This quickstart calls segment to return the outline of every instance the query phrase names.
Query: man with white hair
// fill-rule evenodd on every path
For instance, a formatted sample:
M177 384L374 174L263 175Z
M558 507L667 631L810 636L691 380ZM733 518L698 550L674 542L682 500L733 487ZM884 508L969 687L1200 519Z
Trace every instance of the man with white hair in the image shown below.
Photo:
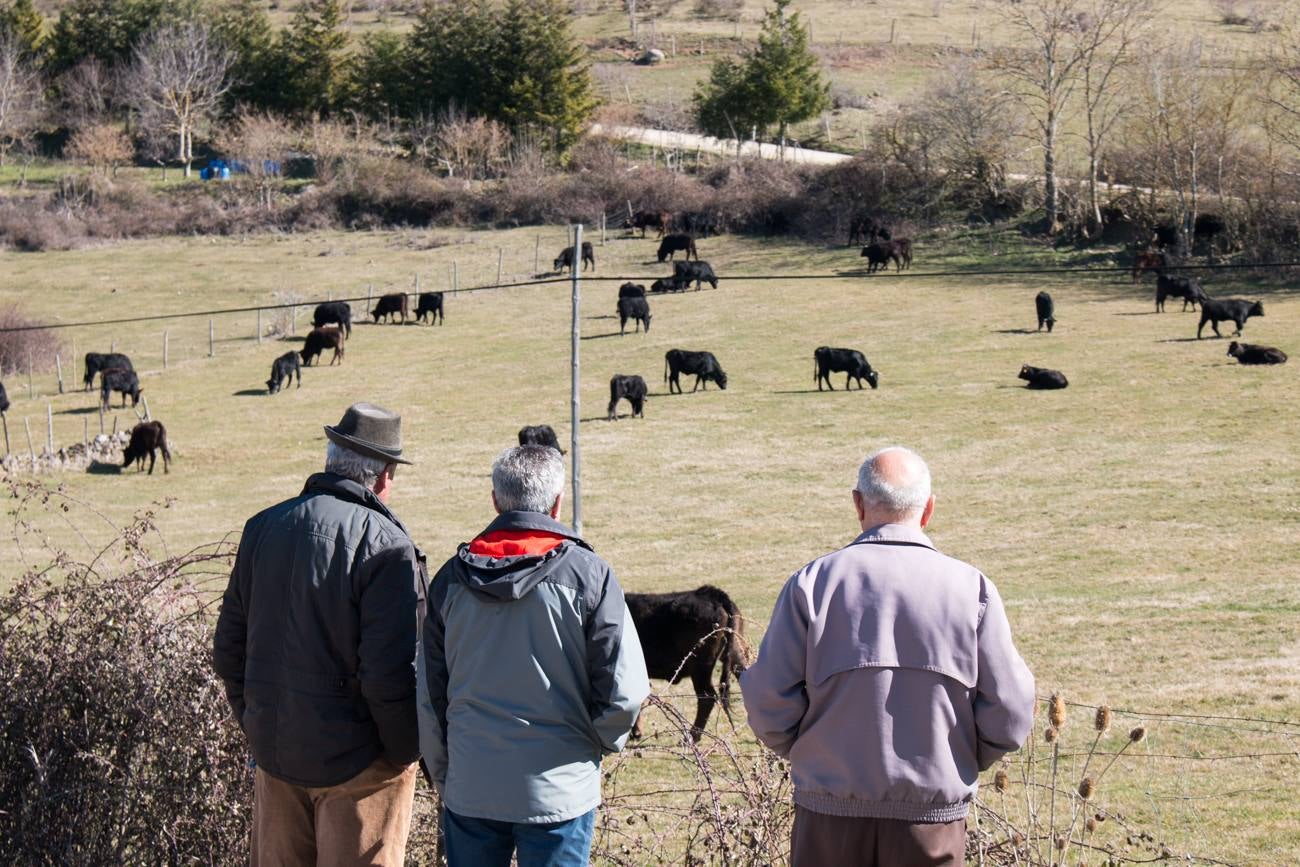
M963 865L966 815L977 789L979 772L1022 744L1032 726L1034 679L1013 644L1003 604L992 582L975 568L939 553L923 531L935 511L929 469L917 453L895 446L870 455L861 466L852 498L862 533L846 547L811 562L788 580L778 599L756 662L740 677L748 721L758 738L791 762L796 810L791 846L793 867Z
M424 588L424 558L388 505L398 464L412 463L403 457L400 416L367 402L349 407L338 425L324 427L327 443L324 471L308 477L301 494L258 513L245 524L214 637L214 664L256 764L251 862L254 867L401 867L412 813L418 751L415 654Z
M425 763L442 798L446 853L450 867L507 867L516 853L519 867L587 867L597 807L600 802L601 756L622 750L650 688L641 647L620 586L610 568L578 535L558 521L566 472L559 451L548 446L524 445L503 451L492 466L492 502L499 516L439 570L432 584L424 629L420 737Z

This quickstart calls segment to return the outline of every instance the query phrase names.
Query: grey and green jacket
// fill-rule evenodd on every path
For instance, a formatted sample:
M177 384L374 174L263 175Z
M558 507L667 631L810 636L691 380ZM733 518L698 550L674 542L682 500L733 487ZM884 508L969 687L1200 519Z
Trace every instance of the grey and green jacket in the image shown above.
M599 806L601 756L621 750L650 690L642 650L620 586L608 564L568 527L538 512L504 512L471 543L463 544L432 579L421 655L420 738L422 755L447 808L463 816L518 823L565 822Z

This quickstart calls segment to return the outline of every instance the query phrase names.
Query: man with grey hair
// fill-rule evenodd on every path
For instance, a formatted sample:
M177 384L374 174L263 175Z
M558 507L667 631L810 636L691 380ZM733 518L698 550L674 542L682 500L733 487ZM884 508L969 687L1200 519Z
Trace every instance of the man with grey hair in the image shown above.
M862 465L852 497L861 533L850 545L811 562L789 578L778 599L755 664L740 677L748 721L758 738L791 762L796 810L791 846L793 867L816 865L962 865L965 859L965 816L977 790L979 772L1022 744L1032 726L1034 679L1013 644L1004 606L993 583L975 568L939 553L923 531L935 511L929 469L918 454L893 446L870 455Z
M350 406L338 425L324 427L328 441L324 472L310 476L301 494L261 512L246 522L214 637L214 664L256 763L251 863L254 867L402 865L411 816L418 752L415 656L425 584L423 557L388 506L397 464L410 464L402 455L400 417L370 403Z
M558 521L566 472L560 453L549 446L524 445L501 452L492 467L492 502L499 516L442 567L433 580L423 635L420 740L425 763L443 800L443 823L449 867L508 867L514 854L520 867L587 867L599 797L601 757L622 750L650 688L640 643L619 584L609 566L572 530Z

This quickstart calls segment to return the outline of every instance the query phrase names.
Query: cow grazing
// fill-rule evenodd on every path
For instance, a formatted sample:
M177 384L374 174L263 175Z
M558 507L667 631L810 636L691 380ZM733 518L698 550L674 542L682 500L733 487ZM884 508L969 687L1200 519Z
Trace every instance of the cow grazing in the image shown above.
M684 291L694 281L697 292L701 289L702 282L709 282L712 288L716 289L718 285L718 279L711 266L708 262L698 260L694 262L675 262L672 280L674 291Z
M444 320L443 292L424 292L419 294L416 316L417 322L423 322L427 314L430 324L442 324Z
M301 388L301 377L300 358L297 351L290 351L274 360L270 377L267 381L268 394L275 394L284 386L293 382L295 375L297 379L297 387Z
M640 229L642 238L646 238L646 228L653 228L657 229L657 237L663 237L669 230L672 219L671 213L654 211L637 211L624 222L623 228L630 231Z
M703 212L684 212L676 217L673 222L674 227L679 231L697 238L704 238L721 233L721 222L716 215Z
M1170 258L1166 252L1149 250L1136 253L1132 269L1131 282L1136 283L1139 278L1139 274L1144 271L1155 271L1157 275L1170 266L1171 262Z
M84 358L84 388L87 392L92 388L95 376L103 370L113 369L134 370L131 360L126 355L119 353L102 353L87 352Z
M6 413L11 405L9 400L3 383L0 383L0 413Z
M646 289L644 285L628 282L620 285L618 299L637 297L645 298L646 294Z
M856 379L860 390L864 378L873 390L878 388L879 373L873 369L863 354L859 350L821 346L814 351L815 369L815 380L819 391L823 390L822 385L823 379L830 390L834 390L830 378L831 372L846 372L845 390L849 389L852 380Z
M652 282L650 289L650 293L660 293L681 291L684 287L676 285L671 278L661 278Z
M330 363L332 367L336 362L341 363L345 355L345 345L344 332L334 328L316 328L306 335L304 346L301 352L303 366L312 366L313 361L326 349L333 349L334 353Z
M391 322L393 317L400 314L401 321L404 325L407 320L409 311L409 297L404 293L390 293L381 296L371 313L376 325L382 317Z
M896 263L898 264L898 270L903 270L910 269L912 262L912 242L910 238L898 238L889 242L894 254Z
M639 416L644 418L644 403L648 395L648 388L644 379L638 375L631 375L615 374L610 381L610 400L607 411L607 419L612 421L617 419L616 407L619 401L626 398L631 405L633 418Z
M851 218L849 224L849 238L846 246L853 246L865 243L871 243L878 240L887 241L891 240L891 231L881 220L869 215L860 213Z
M724 391L727 386L727 376L712 353L705 351L690 351L678 349L670 349L665 356L665 379L669 384L670 394L676 387L676 393L682 393L679 377L682 373L696 376L693 394L703 382L706 391L708 381L712 380Z
M106 410L110 407L110 396L112 392L119 392L122 397L122 407L125 408L127 395L131 397L133 407L138 405L142 390L137 374L132 370L113 368L101 370L101 389L100 402L102 407Z
M560 447L556 433L550 425L545 424L541 425L529 425L520 429L517 434L519 445L537 445L550 447L564 455L565 451Z
M1050 294L1045 291L1040 291L1035 298L1035 302L1038 326L1037 331L1041 331L1045 325L1047 329L1051 334L1056 320L1054 316L1054 302Z
M321 328L327 325L335 325L344 330L347 337L351 338L352 318L351 306L346 302L338 301L318 304L313 314L313 325L317 328Z
M1250 301L1239 299L1206 299L1202 302L1201 318L1198 325L1197 338L1201 338L1204 324L1211 323L1216 337L1222 337L1217 324L1222 321L1233 321L1237 327L1233 336L1240 336L1246 320L1254 316L1265 316L1261 301Z
M1018 377L1027 381L1027 388L1040 390L1063 389L1069 385L1065 375L1059 371L1027 365L1023 365Z
M879 268L887 270L889 261L894 260L897 270L902 269L902 263L898 253L891 242L874 242L863 247L860 256L868 259L868 273L873 273Z
M571 246L563 249L555 259L553 263L553 270L562 271L567 268L571 270L574 266L573 257L573 249ZM582 270L586 270L589 265L593 271L596 267L593 245L588 241L583 241L581 248Z
M714 706L720 698L725 715L731 720L729 686L730 676L739 676L747 668L742 648L743 620L740 611L725 592L711 585L704 585L692 591L658 594L626 593L625 600L640 640L649 676L677 684L685 675L690 678L697 700L697 713L691 729L692 739L698 742ZM717 689L713 685L713 671L720 661L723 665ZM641 736L639 725L631 732L634 739Z
M693 257L698 260L698 252L696 248L695 241L692 236L683 234L670 234L663 237L656 254L658 263L674 259L676 251L684 251L687 261Z
M124 451L123 469L129 467L133 463L137 464L137 471L143 470L145 458L149 460L148 475L153 473L156 462L156 451L160 450L164 461L164 474L168 473L171 457L168 447L165 426L159 421L145 421L138 424L132 429L129 441Z
M620 319L620 335L624 335L626 322L630 319L635 321L635 331L639 331L643 327L648 334L651 318L648 302L645 297L628 297L619 299L617 305L618 314Z
M1282 350L1272 347L1242 343L1233 340L1228 349L1227 355L1236 358L1241 365L1265 365L1282 364L1287 361L1287 356Z
M1199 282L1195 278L1172 276L1168 276L1162 272L1158 272L1155 301L1157 312L1163 312L1166 299L1172 297L1183 298L1183 310L1185 312L1189 303L1194 311L1199 303L1203 304L1207 297Z

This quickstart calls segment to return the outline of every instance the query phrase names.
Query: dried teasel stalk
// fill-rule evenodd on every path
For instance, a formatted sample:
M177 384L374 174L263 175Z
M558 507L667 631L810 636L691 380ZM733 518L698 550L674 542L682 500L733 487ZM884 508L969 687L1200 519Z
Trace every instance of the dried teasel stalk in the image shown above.
M1095 792L1096 786L1094 779L1090 776L1086 776L1080 782L1078 788L1078 793L1085 801L1090 799Z
M1090 816L1085 823L1085 828L1087 832L1091 833L1095 832L1098 825L1096 818Z
M1139 726L1132 729L1129 734L1129 739L1131 743L1138 743L1145 739L1147 732L1146 728L1143 726Z
M1108 705L1103 705L1097 708L1094 720L1094 727L1097 732L1104 733L1110 728L1112 720L1112 712Z
M1059 736L1059 730L1054 726L1048 726L1044 731L1044 738L1047 743L1055 743Z
M1000 792L1005 792L1009 787L1009 775L1005 769L999 769L994 776L994 789Z
M1063 696L1058 692L1051 695L1049 702L1049 723L1054 727L1059 729L1064 725L1066 717L1066 705Z

